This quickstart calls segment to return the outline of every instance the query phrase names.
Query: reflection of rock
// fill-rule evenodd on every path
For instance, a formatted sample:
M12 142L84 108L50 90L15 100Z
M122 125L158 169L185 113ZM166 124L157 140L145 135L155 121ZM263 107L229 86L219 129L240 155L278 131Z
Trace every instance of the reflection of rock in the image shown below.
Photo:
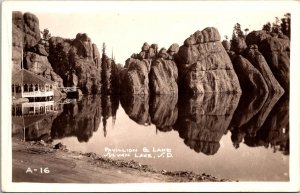
M178 118L176 123L174 126L176 130L178 130L180 137L184 139L185 144L189 146L197 152L202 152L208 155L212 155L216 153L220 146L219 142L224 134L227 130L233 114L237 106L239 99L240 95L230 94L223 94L220 93L216 94L204 94L192 97L186 98L179 98L178 114Z
M268 87L263 76L262 75L248 60L241 55L233 55L232 57L232 61L234 68L235 72L237 73L240 84L243 91L244 92L266 93L268 93Z
M260 94L256 93L252 93L254 92L248 93L244 92L241 96L239 103L234 113L231 124L231 127L235 128L239 128L241 127L254 117L262 108L269 94L265 93Z
M183 87L182 90L193 93L211 93L213 92L240 93L241 91L238 79L235 73L230 59L220 41L220 36L218 30L212 27L211 28L207 28L201 31L197 31L187 39L185 40L184 45L179 48L178 55L176 62L178 66L179 75L179 79L180 87Z
M122 92L125 94L130 94L128 95L135 94L149 94L149 83L148 74L150 71L151 61L149 60L142 60L130 58L126 61L122 75Z
M176 95L155 95L151 97L150 108L150 110L151 122L156 125L156 128L161 131L168 131L172 130L172 127L175 123L177 119L178 113L177 104L178 96Z
M254 44L258 45L258 49L262 54L266 60L275 77L282 87L287 91L289 90L289 79L290 59L289 55L290 49L290 41L288 37L283 35L276 37L275 34L269 34L263 30L258 31L254 31L248 34L246 38L246 42L248 46Z
M244 137L247 136L255 137L262 126L265 122L270 113L274 106L282 95L281 93L274 93L276 94L268 93L270 94L259 95L261 96L251 95L242 95L241 102L238 107L234 115L231 125L233 129L232 134L232 140L235 147L238 148ZM253 100L249 100L249 96L253 96ZM258 105L253 106L256 102ZM260 107L258 108L252 108L253 107Z
M101 118L101 101L100 97L90 96L86 97L83 97L81 101L77 103L73 103L65 104L63 108L63 112L54 120L51 130L51 135L53 139L59 138L63 138L69 136L76 136L79 142L83 142L83 141L87 142L92 136L94 131L98 131L97 130L100 124Z
M85 34L80 34L79 32L74 40L69 39L65 39L60 37L51 37L49 41L49 54L48 58L52 66L54 71L62 77L64 81L64 85L73 84L69 83L68 74L75 71L75 74L78 78L78 86L84 94L93 94L100 93L101 87L101 64L100 55L96 46L91 41L89 37Z
M274 149L274 151L276 151L279 145L279 150L284 152L282 153L287 154L289 154L289 98L287 94L282 97L274 107L267 118L260 130L257 132L256 136L252 137L248 135L245 136L245 143L249 146L262 146L269 147L270 144Z
M151 65L151 68L149 76L150 86L151 93L156 94L177 94L178 92L177 82L178 76L178 72L177 67L174 61L170 60L166 60L162 58L161 58L154 60Z
M149 113L149 95L122 95L120 98L121 104L127 115L133 120L137 123L140 124L144 125L148 125L151 123L151 119Z

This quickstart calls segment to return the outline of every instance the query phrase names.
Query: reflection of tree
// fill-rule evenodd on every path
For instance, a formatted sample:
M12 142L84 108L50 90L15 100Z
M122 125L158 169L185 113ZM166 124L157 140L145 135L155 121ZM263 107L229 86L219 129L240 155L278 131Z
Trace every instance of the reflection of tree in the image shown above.
M151 123L151 119L149 113L149 95L122 95L120 99L121 103L122 106L128 116L137 123L143 125L150 125Z
M178 95L177 94L175 95L157 95L151 96L150 109L151 122L156 125L156 128L161 131L165 132L166 131L170 131L173 129L172 127L175 123L177 119L178 114L177 103L178 99Z
M119 106L119 96L117 95L101 95L101 101L102 112L103 128L105 138L107 134L106 128L108 117L112 117L112 121L113 127L116 119L116 113Z
M81 101L77 103L73 103L65 104L63 108L63 112L54 120L51 130L51 138L63 138L69 136L76 136L79 142L88 141L90 137L92 137L94 131L97 131L101 121L101 101L100 97L90 96L86 96L88 97L83 97Z
M257 133L256 136L252 136L246 135L244 139L245 139L245 143L249 146L253 147L258 146L263 146L267 147L271 146L274 150L275 151L279 149L279 150L283 152L283 154L289 154L289 103L288 96L287 94L282 97L274 107L272 110L264 123L261 128Z
M239 99L240 95L228 94L230 95L218 93L220 94L203 94L191 97L180 97L178 107L178 118L176 123L174 126L176 130L178 130L180 137L184 139L184 143L197 152L203 152L204 154L211 155L215 154L218 150L220 146L219 142L222 137L224 133L226 133L234 112L237 106Z

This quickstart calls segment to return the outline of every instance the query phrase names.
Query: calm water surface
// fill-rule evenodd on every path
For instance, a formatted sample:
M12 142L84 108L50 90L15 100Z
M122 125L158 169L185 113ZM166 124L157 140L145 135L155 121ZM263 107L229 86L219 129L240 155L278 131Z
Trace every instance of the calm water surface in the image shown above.
M192 171L198 173L207 173L217 177L226 178L243 181L289 181L289 121L288 108L289 102L287 96L265 95L260 96L247 94L241 95L227 95L221 94L215 95L207 94L189 97L167 95L159 96L86 96L79 100L58 101L48 104L37 104L33 107L27 104L13 106L13 118L12 136L24 139L28 141L37 140L60 142L66 145L69 149L84 152L92 152L115 159L135 160L143 164L150 165L155 168L175 171L182 170ZM123 151L137 151L135 152L113 152L108 150ZM139 157L149 153L151 157Z

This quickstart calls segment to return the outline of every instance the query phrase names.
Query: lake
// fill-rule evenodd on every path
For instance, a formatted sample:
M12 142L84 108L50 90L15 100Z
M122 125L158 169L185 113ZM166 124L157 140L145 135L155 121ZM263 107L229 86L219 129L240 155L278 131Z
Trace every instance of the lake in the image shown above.
M102 156L114 159L133 160L149 165L159 170L168 170L175 171L184 170L202 174L206 173L221 178L227 178L242 181L289 181L289 97L267 94L256 95L249 93L244 95L224 94L205 94L194 96L163 95L159 96L142 96L138 95L128 96L109 95L95 96L85 96L80 99L70 99L17 105L12 107L12 137L23 139L27 141L35 141L40 140L51 141L55 144L60 142L66 145L68 149L83 152L94 152Z

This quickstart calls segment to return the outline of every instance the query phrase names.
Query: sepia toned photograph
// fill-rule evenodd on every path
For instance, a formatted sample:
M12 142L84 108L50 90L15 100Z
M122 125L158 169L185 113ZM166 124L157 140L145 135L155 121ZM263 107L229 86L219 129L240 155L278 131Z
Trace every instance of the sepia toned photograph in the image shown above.
M217 2L194 1L190 2L176 1L155 2L147 1L96 1L83 3L79 1L35 1L6 1L2 5L5 9L2 19L2 56L1 101L2 109L1 134L2 139L1 176L4 190L43 191L38 187L49 187L47 191L58 191L54 187L72 187L64 190L81 191L86 187L109 191L137 190L142 191L173 190L198 191L205 187L211 188L218 184L225 189L235 191L258 190L257 186L244 186L243 183L263 183L261 187L270 190L299 190L299 123L293 117L300 111L292 97L298 92L290 81L297 63L295 59L296 50L293 27L299 24L299 2L291 1L264 2L260 1L244 2L235 1Z

